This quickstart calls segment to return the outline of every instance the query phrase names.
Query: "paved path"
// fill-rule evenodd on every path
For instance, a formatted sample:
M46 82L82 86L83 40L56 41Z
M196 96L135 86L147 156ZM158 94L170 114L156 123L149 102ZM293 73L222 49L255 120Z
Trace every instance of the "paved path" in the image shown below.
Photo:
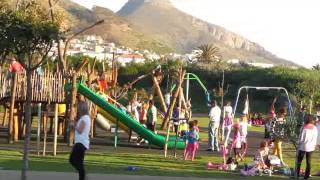
M143 176L139 176L119 175L93 174L89 174L88 179L89 180L156 180L207 180L206 178L202 178L182 177L173 177ZM31 180L77 180L77 174L73 173L68 173L40 172L34 172L34 171L29 173L28 179ZM20 171L14 171L0 170L0 180L20 180ZM218 179L221 180L228 180L226 179ZM211 178L210 178L210 180L215 180Z

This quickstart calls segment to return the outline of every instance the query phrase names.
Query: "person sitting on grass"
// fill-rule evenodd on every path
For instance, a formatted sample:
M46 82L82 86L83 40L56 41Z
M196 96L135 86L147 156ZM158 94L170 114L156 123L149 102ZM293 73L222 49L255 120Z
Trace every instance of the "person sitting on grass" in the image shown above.
M315 124L315 120L313 116L314 115L307 115L305 124L300 135L299 140L298 149L297 166L296 173L297 179L299 179L300 173L301 164L304 157L306 154L306 167L305 172L304 179L308 179L310 178L311 166L311 159L312 153L315 149L317 143L318 131L314 124Z
M184 160L188 160L190 155L192 161L193 161L196 153L197 147L197 142L199 139L199 133L195 130L194 126L194 122L192 120L189 124L189 132L186 133L185 137L187 141L187 145L184 151Z
M267 141L263 141L260 143L260 147L257 151L254 156L254 161L256 166L258 170L262 170L270 168L270 162L268 158L269 153L269 149L268 145L269 145Z
M272 167L268 158L269 154L269 145L267 141L263 141L260 143L260 147L255 153L254 158L254 162L253 166L249 167L246 165L245 164L245 168L240 171L241 175L248 176L255 176L257 171L259 171L259 174L262 175L262 172L266 170L270 173L268 174L271 175L271 169Z

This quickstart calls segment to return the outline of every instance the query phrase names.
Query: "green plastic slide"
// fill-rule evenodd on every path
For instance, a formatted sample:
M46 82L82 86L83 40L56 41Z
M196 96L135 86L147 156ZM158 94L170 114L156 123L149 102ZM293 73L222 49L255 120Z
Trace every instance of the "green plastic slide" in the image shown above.
M164 147L165 143L165 137L161 135L156 134L146 128L134 119L129 115L124 112L120 109L106 101L104 98L94 92L83 84L78 84L78 93L82 94L83 95L94 103L101 108L107 112L112 116L116 118L123 124L130 128L140 136L147 140L150 144L156 145L160 147ZM176 142L176 145L177 149L183 149L185 146L185 142L180 140ZM168 142L168 148L174 148L175 144L175 138L170 138Z

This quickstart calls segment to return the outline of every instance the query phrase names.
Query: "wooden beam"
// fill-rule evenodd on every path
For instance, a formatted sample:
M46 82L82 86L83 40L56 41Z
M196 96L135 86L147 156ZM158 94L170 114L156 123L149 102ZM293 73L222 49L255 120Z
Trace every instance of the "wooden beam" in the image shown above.
M167 108L165 103L163 95L161 91L161 89L159 85L158 81L155 76L152 76L152 78L155 90L160 99L161 106L165 114L167 112Z

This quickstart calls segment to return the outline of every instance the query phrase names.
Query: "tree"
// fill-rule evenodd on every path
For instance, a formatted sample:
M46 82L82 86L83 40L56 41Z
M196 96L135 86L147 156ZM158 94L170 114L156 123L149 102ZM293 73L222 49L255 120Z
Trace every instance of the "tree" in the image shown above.
M320 64L315 64L317 65L312 66L312 69L316 71L320 71Z
M13 54L26 71L27 81L27 92L28 96L26 97L25 110L26 132L24 147L23 164L21 179L23 180L27 179L26 173L29 167L29 148L31 129L31 103L32 85L31 76L34 70L43 64L48 58L48 54L53 46L55 40L59 39L60 35L59 24L58 22L51 22L48 12L35 1L21 1L17 10L13 10L10 6L1 6L0 13L0 19L1 33L0 38L1 46L4 45L10 47L5 50L5 54ZM4 49L2 46L0 50Z
M215 45L209 44L205 44L198 47L199 52L197 53L196 57L199 63L200 62L206 64L214 63L215 64L219 63L221 60L221 56L219 48L214 46Z
M315 98L318 98L320 95L319 88L320 90L320 76L317 76L317 73L309 73L311 74L307 74L305 79L302 82L298 83L298 87L302 92L302 93L309 102L309 113L312 113L313 105Z
M72 84L70 103L70 112L68 116L68 119L66 127L66 134L65 138L67 139L69 146L73 145L74 137L74 132L72 128L70 129L67 127L74 127L70 125L74 124L74 123L76 116L76 97L77 91L76 86L78 74L82 68L86 65L87 61L84 61L82 65L76 69L73 69L73 67L67 67L68 62L67 61L67 52L69 48L70 41L76 37L96 26L101 24L104 23L104 20L100 20L96 22L95 22L91 25L80 30L74 33L68 29L64 31L64 48L62 48L62 43L60 39L56 39L57 43L58 53L58 60L60 69L62 72L66 72L70 71L72 73L68 74L68 78L72 79L71 80ZM58 21L62 19L60 18L59 17L59 13L55 12L54 9L54 5L60 0L48 0L50 14L50 18L53 23L57 22Z

